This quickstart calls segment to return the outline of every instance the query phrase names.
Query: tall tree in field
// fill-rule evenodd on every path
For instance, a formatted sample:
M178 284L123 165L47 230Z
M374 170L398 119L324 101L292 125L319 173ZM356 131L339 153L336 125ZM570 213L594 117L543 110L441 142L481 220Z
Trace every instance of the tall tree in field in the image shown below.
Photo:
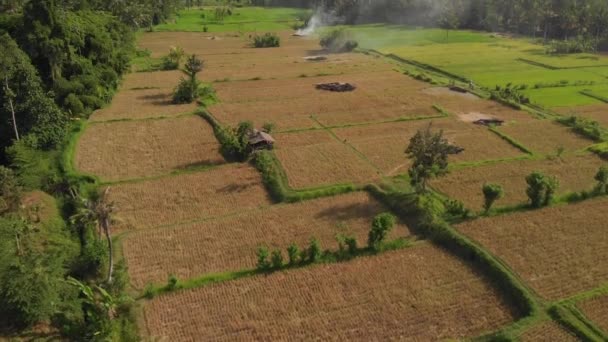
M113 222L114 207L114 203L110 201L108 196L110 188L106 188L105 190L90 200L82 199L83 205L72 218L72 222L77 222L95 224L97 228L99 239L103 233L107 241L109 258L109 266L107 278L107 283L112 283L114 266L113 257L113 245L111 237L111 226Z
M411 180L411 184L416 187L419 191L426 191L428 181L433 178L448 173L448 158L450 154L457 154L458 148L452 145L444 138L442 130L436 133L432 131L432 124L430 124L424 129L419 131L411 138L410 143L405 152L408 157L413 162L408 172Z
M442 12L439 23L440 26L446 30L446 43L449 39L450 30L454 30L458 28L460 24L459 8L462 4L456 0L444 0Z

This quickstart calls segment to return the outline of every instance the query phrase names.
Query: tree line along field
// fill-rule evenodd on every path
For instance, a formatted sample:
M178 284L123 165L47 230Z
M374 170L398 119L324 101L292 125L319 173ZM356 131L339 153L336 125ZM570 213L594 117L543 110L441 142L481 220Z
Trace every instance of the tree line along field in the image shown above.
M253 49L248 42L250 31L286 29L297 13L283 9L262 11L256 8L237 10L243 15L220 24L206 21L201 10L183 11L175 22L159 26L158 32L141 34L138 45L151 55L127 76L111 106L94 113L76 145L74 165L78 171L100 178L117 208L114 238L120 241L120 256L125 260L134 292L142 292L150 286L163 286L171 275L181 283L207 276L256 269L256 249L262 245L283 250L293 242L304 248L314 236L330 253L337 250L336 234L351 235L363 246L375 215L394 209L362 190L363 185L402 181L410 165L404 151L414 133L428 126L443 130L450 143L465 149L450 158L451 173L430 183L434 191L477 212L483 208L482 186L489 182L501 184L506 192L497 207L512 207L526 203L525 176L536 170L559 178L559 196L593 189L595 172L606 162L586 149L595 143L546 117L537 116L468 94L463 94L404 75L403 63L374 53L333 54L320 63L303 59L320 53L317 38L292 37L290 31L280 31L281 48ZM212 284L141 300L144 309L139 331L145 338L174 340L305 339L403 339L426 340L475 337L500 330L523 317L508 295L472 260L426 240L408 223L400 220L388 238L406 238L410 247L338 263L298 268ZM531 289L535 300L550 304L602 286L608 277L601 251L605 250L605 197L579 203L472 220L455 225L456 230L501 263ZM449 44L442 41L445 31L400 29L364 26L352 28L363 47L414 59L491 86L490 71L500 83L502 73L532 81L545 79L541 72L556 71L547 80L563 78L598 82L590 86L602 89L599 78L605 59L591 55L555 58L528 51L539 46L524 41L461 31L451 32ZM203 109L222 125L233 127L248 119L257 127L269 122L275 125L276 148L271 152L285 177L288 190L298 193L352 183L355 192L289 204L272 201L261 175L251 166L225 161L211 125L194 113ZM175 71L146 71L145 64L163 57L175 44L206 61L200 78L214 87L219 101L206 107L174 105L168 100L181 75ZM572 330L546 319L519 332L522 340L569 340ZM577 304L587 317L604 330L604 296ZM351 93L323 93L313 88L317 82L352 82L359 88ZM588 112L600 113L602 106L574 95L555 104L542 103L558 111L582 104L599 107ZM504 126L492 128L472 124L476 119L487 117L505 120ZM497 55L495 65L479 51ZM534 101L534 92L555 88L526 89ZM387 33L375 40L366 39L379 32Z

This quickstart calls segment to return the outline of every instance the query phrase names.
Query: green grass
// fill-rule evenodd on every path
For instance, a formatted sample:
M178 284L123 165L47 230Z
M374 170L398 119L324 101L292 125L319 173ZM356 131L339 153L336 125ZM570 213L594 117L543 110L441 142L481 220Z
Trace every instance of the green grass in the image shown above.
M155 31L173 31L196 32L203 32L206 25L208 32L245 32L278 31L291 29L293 25L299 22L302 23L298 19L306 16L308 12L307 10L289 8L271 8L251 7L233 8L233 14L224 18L224 20L216 20L213 8L183 10L179 12L174 22L165 23L155 27Z
M510 83L516 85L527 85L525 93L531 97L532 102L549 108L567 106L574 106L600 103L596 99L580 94L581 90L590 89L597 95L608 96L608 58L593 54L550 55L544 54L544 47L528 39L505 38L484 32L462 31L451 31L448 38L445 30L433 29L417 29L397 26L377 25L367 25L348 28L364 49L374 49L384 54L393 54L404 59L419 62L444 71L462 78L473 80L476 84L491 89L498 85L504 86ZM553 87L567 80L567 87ZM543 84L543 88L535 89L536 84ZM576 86L577 82L587 85Z

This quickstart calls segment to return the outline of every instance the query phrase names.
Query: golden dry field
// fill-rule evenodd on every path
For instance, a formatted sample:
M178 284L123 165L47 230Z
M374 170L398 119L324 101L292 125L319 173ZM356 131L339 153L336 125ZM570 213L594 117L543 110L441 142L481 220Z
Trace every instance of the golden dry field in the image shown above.
M590 191L597 183L594 178L600 167L608 163L594 155L573 155L560 158L533 160L519 160L478 166L470 168L456 169L446 176L433 181L433 188L452 198L462 201L467 207L478 210L482 208L484 202L482 190L483 185L487 183L499 184L504 188L505 197L496 202L497 206L515 205L527 202L526 189L527 185L525 178L531 173L537 171L543 172L547 175L555 176L559 182L558 194L564 194L577 191Z
M426 128L430 124L433 130L443 130L446 138L454 145L464 148L464 152L450 157L450 161L454 163L501 159L522 156L523 152L517 149L484 127L465 123L452 117L429 120L423 120L411 122L403 122L337 129L333 130L339 139L351 145L364 155L375 165L383 171L385 175L391 176L406 173L410 163L405 156L405 150L410 140L418 130ZM387 146L394 146L388 149Z
M594 105L580 106L576 107L562 108L558 108L557 111L562 114L567 115L575 115L590 119L598 122L604 126L604 127L608 126L608 104L596 104Z
M604 332L608 332L608 295L604 295L590 300L587 300L577 304L578 307L588 319L589 319L599 328Z
M113 181L162 175L177 170L182 170L193 167L222 164L224 160L219 151L219 144L215 138L211 127L202 118L195 116L161 120L128 121L120 122L90 124L86 129L77 145L74 162L76 169L82 172L100 177L103 181Z
M404 250L338 264L324 265L238 280L163 296L146 303L144 310L147 337L171 340L209 340L222 341L245 340L355 340L359 341L408 339L415 340L438 340L468 337L498 328L512 321L513 317L500 295L467 266L443 251L426 244Z
M226 217L179 226L139 231L128 234L124 239L123 249L133 284L139 289L149 282L160 283L166 281L168 274L174 274L182 280L206 274L254 268L256 263L256 249L263 244L272 249L278 248L284 251L293 242L297 243L301 249L306 248L310 239L314 237L320 240L323 249L337 249L336 234L354 235L361 246L367 244L367 233L374 216L387 210L365 193L353 193L345 195L309 201L297 204L277 205L259 210L242 211ZM409 229L404 225L397 225L392 232L390 238L404 237L409 235Z
M608 256L604 252L608 246L606 238L606 209L608 205L608 199L601 198L567 206L560 206L534 211L481 219L459 225L457 229L500 258L531 286L539 295L548 300L555 300L567 298L581 292L596 288L608 281Z
M214 217L270 205L268 195L263 187L259 173L252 167L245 165L228 165L200 172L166 177L148 181L119 184L112 187L110 193L110 199L116 204L119 229L114 229L114 233L130 230L150 229L157 227Z
M593 141L579 136L571 131L571 129L560 124L552 122L548 120L534 120L532 121L518 122L500 127L498 130L506 134L525 146L533 152L545 155L550 154L555 154L558 149L563 148L565 152L570 152L582 150L595 143Z

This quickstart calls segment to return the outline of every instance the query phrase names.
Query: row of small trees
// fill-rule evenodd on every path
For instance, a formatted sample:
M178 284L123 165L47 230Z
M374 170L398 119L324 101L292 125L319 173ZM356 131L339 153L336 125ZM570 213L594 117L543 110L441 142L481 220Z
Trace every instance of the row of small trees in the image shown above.
M448 159L451 154L457 153L457 147L451 144L443 137L443 131L433 132L429 124L426 129L420 130L411 138L410 143L405 152L412 164L408 172L411 184L419 192L425 192L430 179L444 175L448 172ZM556 177L544 175L540 172L534 172L526 177L527 188L526 193L533 208L538 208L549 205L553 200L559 186L559 182ZM485 184L482 189L484 197L484 210L488 213L495 202L504 196L504 189L499 184ZM608 190L608 167L603 166L594 177L598 184L594 190L594 194L606 194Z
M338 234L336 237L338 244L338 249L335 253L328 250L323 251L319 240L315 238L311 238L307 247L302 249L295 243L290 244L286 249L287 255L287 264L281 249L276 249L271 252L266 246L260 246L256 252L257 262L256 268L260 271L264 271L277 270L286 267L292 267L321 262L325 260L339 260L352 258L363 252L377 252L382 250L383 243L385 242L388 235L395 225L396 217L389 213L383 213L376 216L373 221L368 235L367 248L359 248L357 240L354 236Z
M539 208L549 205L553 200L559 186L559 182L555 176L548 176L540 172L534 172L526 177L527 188L526 193L533 208ZM487 214L490 210L495 202L504 196L504 191L503 187L497 184L485 184L482 189L484 197L484 208ZM598 195L608 194L608 167L605 166L600 168L595 177L597 184L593 192Z

